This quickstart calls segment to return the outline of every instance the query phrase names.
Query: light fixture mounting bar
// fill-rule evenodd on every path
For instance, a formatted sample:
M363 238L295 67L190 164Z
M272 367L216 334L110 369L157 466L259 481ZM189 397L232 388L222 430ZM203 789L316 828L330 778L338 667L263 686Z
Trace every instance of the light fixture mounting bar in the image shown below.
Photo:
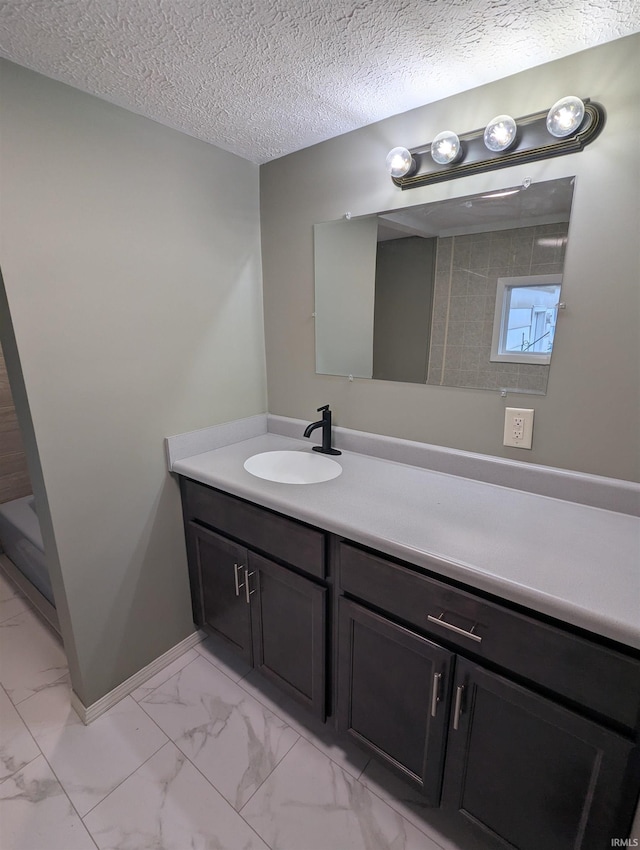
M407 189L452 179L473 174L561 155L579 152L599 135L605 123L605 111L601 105L585 98L585 115L579 130L569 137L557 138L550 135L546 125L548 109L517 119L517 134L515 144L507 150L500 152L491 152L484 144L484 128L459 135L463 151L463 157L461 161L448 165L438 165L431 157L431 143L409 150L416 163L416 170L408 176L391 178L398 187Z

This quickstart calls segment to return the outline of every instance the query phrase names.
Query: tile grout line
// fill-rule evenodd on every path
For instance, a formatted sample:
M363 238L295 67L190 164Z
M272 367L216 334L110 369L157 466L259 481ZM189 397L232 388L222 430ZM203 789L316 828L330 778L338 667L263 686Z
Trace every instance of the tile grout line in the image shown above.
M207 657L198 653L202 659L208 662L218 672L225 676L232 683L239 686L249 698L254 700L260 707L279 720L297 736L291 745L275 764L273 768L261 783L254 790L248 799L243 804L240 810L236 809L212 781L208 779L174 739L167 735L169 739L203 777L230 806L238 815L249 801L279 766L303 736L283 718L240 685L240 681L248 676L251 670L243 676L241 680L234 680L223 670ZM194 659L169 678L180 674L199 659ZM156 721L145 711L146 715L157 725ZM163 682L152 693L163 686L167 682ZM144 712L143 699L139 704ZM168 734L158 726L165 735ZM149 694L144 699L148 699Z
M194 658L183 667L155 688L139 702L132 697L133 704L140 706L144 714L158 729L166 739L160 747L125 777L82 816L71 800L64 786L19 711L17 706L28 701L37 691L16 704L12 702L4 687L0 685L17 713L43 759L56 779L73 812L77 815L94 845L98 848L96 841L84 819L104 802L122 785L171 742L184 758L215 791L260 841L269 846L242 814L249 802L287 758L302 738L330 762L340 769L347 778L356 782L395 812L398 817L415 827L438 847L442 847L430 834L407 818L388 800L360 781L372 759L367 761L356 777L335 761L312 741L289 724L286 719L247 690L241 683L249 676L250 670L236 681L208 657L198 652L198 657L202 658L230 681L240 686L244 693L272 715L276 717L296 734L296 738L269 773L242 806L240 810L236 809L219 790L212 781L208 779L171 736L166 733L148 713L143 706L143 701L160 688L173 676L179 675L199 658ZM5 779L9 779L37 759L37 755ZM57 684L68 675L68 670L60 679L40 689L44 690Z
M10 774L0 780L0 787L6 782L12 779L19 773L24 770L41 756L46 759L46 758L41 751L37 754L27 762Z
M373 759L369 758L356 778L357 778L359 782L362 776L363 776L367 768Z
M4 781L14 777L41 756L56 780L71 809L79 819L96 850L100 850L96 840L85 820L94 810L104 802L123 784L128 780L163 749L171 744L219 796L265 846L269 846L253 827L202 772L198 767L180 747L159 725L145 710L142 702L148 695L138 701L131 697L133 704L140 707L144 714L164 736L165 740L160 747L119 782L101 799L82 815L71 799L63 783L46 756L18 708L22 703L26 703L30 698L37 695L40 691L35 691L15 704L2 684L0 683L2 689L34 744L38 752L31 760L2 780L0 784L4 784ZM249 800L271 775L300 739L300 734L275 713L270 711L273 716L277 718L296 734L295 740L274 766L262 783L255 789ZM172 677L179 674L200 658L210 662L208 658L198 652L198 657L193 659L155 688L150 693L161 687ZM68 667L64 674L58 679L38 690L44 690L59 683L69 675ZM216 665L212 664L215 669L233 682L234 680ZM257 700L261 708L269 709ZM247 696L252 697L243 687L242 689ZM244 808L248 800L243 804Z
M438 843L432 835L423 828L418 826L395 807L391 801L395 799L390 795L388 799L375 792L372 788L360 781L368 765L373 761L369 758L359 773L357 777L352 774L325 752L319 748L316 744L302 733L298 733L298 738L291 747L261 784L255 790L242 807L239 812L240 814L249 802L257 792L271 776L293 749L300 739L304 739L329 761L343 772L347 776L352 780L357 782L370 793L388 806L400 817L405 821L410 824L432 841L435 845L443 850L442 845ZM272 713L279 717L285 724L287 721L262 702L252 693L250 693L243 688L248 695L252 697ZM242 687L241 683L249 674L248 672L243 678L235 683ZM214 663L210 661L210 663L223 673Z
M201 773L202 773L198 767L182 749L176 740L175 740L162 729L157 722L145 709L143 704L144 700L151 696L155 691L164 686L169 679L179 675L199 659L195 658L178 671L172 675L142 699L138 704L145 714L158 728L179 750L190 763ZM216 791L236 811L237 811L222 793L203 773L202 775ZM292 746L294 746L297 741L300 737L299 733L288 724L281 718L273 712L269 712L274 716L283 722L284 722L287 727L297 734L298 737ZM215 670L225 676L234 684L238 684L221 669L211 662L209 662ZM274 768L279 764L289 751L288 749L287 751L281 758ZM247 696L252 696L243 688L244 691ZM209 660L203 656L199 656L207 661ZM261 703L260 703L263 708L268 708Z
M99 850L98 846L93 837L84 823L83 819L76 807L71 800L62 782L50 763L35 737L32 731L19 710L18 706L26 702L32 697L37 695L44 687L37 690L24 699L15 704L3 684L0 683L0 687L13 707L28 734L38 751L38 755L3 780L2 783L6 780L14 777L41 756L55 778L71 809L82 823L94 846ZM59 682L68 675L68 667L66 673L54 682L47 685L46 687L51 687ZM30 604L28 600L24 597L29 609L33 611L36 616L40 617L37 611Z
M439 848L442 850L446 850L433 836L433 835L424 828L419 826L413 821L408 818L394 806L392 801L396 802L395 799L391 794L387 800L370 787L359 780L356 780L370 793L390 807L395 813L405 821L410 824L416 829L423 834Z
M99 850L98 846L92 834L84 822L84 819L75 805L72 801L63 784L60 778L49 761L45 754L39 746L36 740L36 743L45 762L53 774L65 797L66 797L71 808L85 828L85 830L94 844L97 850Z
M226 672L219 667L209 658L203 655L202 657L228 678L243 689L247 694L258 702L267 710L282 721L290 728L297 733L299 737L309 742L334 764L347 773L355 779L359 779L362 774L371 760L370 757L356 777L351 773L341 764L334 759L327 753L319 749L315 743L304 732L298 732L298 730L291 726L288 720L260 699L261 698L245 688L242 683L249 676L251 672L255 672L255 668L251 668L241 679L236 681L230 678ZM340 740L334 730L326 727L331 735L336 734L336 743L339 744ZM306 732L304 724L297 724L302 726Z
M28 598L18 590L18 592L14 593L12 596L2 602L9 602L15 600L19 600L26 606L26 610L37 611ZM0 620L0 626L17 616L25 612L19 612L17 615L15 614ZM0 568L0 575L4 578L6 578L6 574Z
M152 758L165 746L171 741L171 739L146 712L142 711L148 719L151 720L167 740L162 743L160 747L111 789L103 798L98 801L82 816L75 805L71 800L61 780L38 743L23 717L18 710L17 706L14 706L27 730L33 739L40 752L47 763L74 810L91 836L92 840L94 840L87 825L85 824L84 819L99 805L138 770ZM136 701L131 699L135 706L139 705ZM26 702L30 697L22 701L22 703ZM30 695L35 697L35 694ZM70 702L69 707L71 708Z
M318 747L315 742L302 733L298 733L298 741L294 742L297 744L300 739L304 740L312 746L323 756L340 770L350 779L358 783L369 792L392 809L402 819L416 828L434 843L437 847L442 848L432 835L423 828L418 826L395 807L391 801L394 798L390 795L388 800L376 792L360 780L373 759L369 758L357 776L355 776L347 770L327 753ZM243 806L241 812L257 792L278 767L293 748L294 744L280 761L269 775L253 793ZM261 701L254 694L250 693L257 701ZM267 705L266 708L274 713ZM250 674L246 674L244 678Z
M261 783L255 789L247 800L243 804L240 810L235 810L240 814L249 802L262 787L278 768L302 738L300 734L296 732L297 737L293 743L276 763L273 768ZM286 725L295 732L292 728Z
M282 722L296 734L296 738L287 750L276 763L273 768L261 783L254 790L248 799L243 804L240 810L236 809L228 799L202 771L198 766L180 746L178 742L164 732L154 719L145 711L141 701L139 704L147 717L153 721L168 739L167 743L171 742L183 756L231 809L234 813L238 815L242 820L252 831L266 846L270 846L259 834L249 822L243 817L241 813L248 803L274 772L278 768L300 740L302 736L282 718L250 694L246 689L242 688L247 696L254 699L260 706ZM240 684L233 680L228 674L204 656L198 653L203 660L207 661L218 672L225 676L234 684ZM199 659L194 659L178 671L172 675L178 675ZM160 684L153 692L166 684L167 679L164 683Z
M326 752L322 750L316 745L312 739L305 734L306 728L303 723L299 724L303 728L304 732L298 732L299 737L307 741L311 744L328 759L334 764L347 773L354 779L358 779L362 774L371 760L370 757L356 777L351 773L344 766L334 759ZM283 717L267 705L261 701L259 697L243 688L246 692L267 709L280 718L281 720L289 725L288 721ZM331 727L326 727L330 735L335 735L336 739L335 743L339 745L341 740ZM242 687L241 681L248 677L248 673L238 684ZM308 734L315 734L311 732Z
M112 793L131 777L152 758L156 755L168 744L174 742L163 732L167 740L155 751L131 772L115 785L102 799L97 802L81 817L84 823L84 818L94 811L96 807L103 803Z
M27 733L35 745L39 755L35 756L12 773L5 777L0 783L1 786L7 779L11 779L18 773L27 767L38 758L42 757L49 766L54 776L58 779L58 782L68 800L69 797L62 784L51 767L39 744L36 740L31 730L24 721L24 718L13 703L3 684L0 682L0 687L7 698L13 707L13 709L19 717L22 724L27 731Z
M396 808L390 800L394 799L391 795L386 799L366 784L360 781L360 777L364 774L366 768L374 759L370 759L360 773L358 778L354 777L350 774L342 767L333 762L342 772L352 780L357 783L369 793L393 810L402 820L411 825L428 838L441 850L446 850L432 836L422 828L417 826L414 822L409 819ZM308 742L319 752L331 761L334 761L324 753L311 741Z
M212 653L208 652L206 655L202 653L196 648L196 650L202 658L222 673L234 683L240 685L240 682L247 678L247 677L255 668L251 667L248 672L244 674L237 680L233 679L226 671L226 670L219 666L213 661L211 657ZM202 646L202 642L201 644L198 646Z
M18 587L19 594L27 604L27 608L21 612L5 620L0 623L0 628L6 628L11 621L22 617L26 614L32 615L38 623L54 640L61 649L65 660L65 665L64 672L58 678L39 687L34 690L27 696L16 702L14 700L5 686L3 688L14 708L21 704L42 691L59 684L61 680L70 675L67 658L61 636L53 629L51 625L35 606L31 605L30 601L23 595ZM0 561L0 574L13 584L12 580L10 579L1 567ZM63 669L61 668L45 668L44 672L51 669Z
M28 734L41 755L46 758L43 752L33 734L15 705L12 701L4 686L0 682L0 688L3 692L16 712ZM10 774L11 775L4 778L7 779L19 772L19 770L23 769L26 765ZM39 756L35 756L33 760L32 758L27 764L29 764Z
M35 689L27 696L17 702L13 702L11 696L7 693L12 704L17 711L18 706L23 704L33 697L48 689L58 685L69 676L69 670L67 667L65 673L58 678Z
M170 679L182 672L194 662L198 658L192 658L191 661L186 662L182 667L167 676L162 682L138 699L132 695L136 692L145 687L146 683L145 681L130 693L127 695L132 697L136 703L140 705L142 701L152 694L166 683ZM192 651L198 652L195 646L188 649L181 655L168 665L157 673L150 676L147 682L158 676L179 660Z
M256 668L252 668L239 679L235 680L211 658L211 652L206 655L202 654L194 647L199 656L209 663L213 668L242 689L247 696L255 700L261 707L280 720L297 735L296 739L286 752L282 756L262 782L255 789L239 810L235 808L232 804L181 748L179 744L158 726L158 727L176 747L184 757L243 821L260 839L263 843L268 844L244 817L242 813L250 801L274 773L283 763L302 738L350 779L356 782L371 794L394 811L396 815L419 831L442 850L447 850L424 827L419 826L407 817L393 805L394 798L390 795L388 799L383 796L361 781L366 769L373 760L369 758L357 776L353 775L321 749L309 738L303 733L298 732L289 722L271 707L262 702L256 695L245 688L242 683ZM143 701L160 688L171 678L179 675L199 659L195 658L159 685L138 703L143 710L146 716L158 725L154 719L144 710Z
M247 820L242 816L241 812L256 792L254 791L250 798L244 803L241 810L237 810L206 776L200 769L182 750L176 742L171 739L172 742L184 757L194 768L199 774L214 790L229 807L248 827L259 839L262 843L271 848L267 843ZM288 751L284 755L276 767L283 761L296 743L296 741ZM272 771L268 776L271 776Z

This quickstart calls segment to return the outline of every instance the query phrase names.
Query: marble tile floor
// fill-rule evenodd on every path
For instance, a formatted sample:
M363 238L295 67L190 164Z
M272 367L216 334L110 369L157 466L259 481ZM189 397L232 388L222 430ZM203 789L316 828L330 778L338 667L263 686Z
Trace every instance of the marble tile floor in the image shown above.
M418 795L356 747L313 718L211 638L186 653L88 726L84 726L70 707L68 670L60 640L0 571L0 850L229 850L487 850L475 837L446 822L439 813L422 806Z

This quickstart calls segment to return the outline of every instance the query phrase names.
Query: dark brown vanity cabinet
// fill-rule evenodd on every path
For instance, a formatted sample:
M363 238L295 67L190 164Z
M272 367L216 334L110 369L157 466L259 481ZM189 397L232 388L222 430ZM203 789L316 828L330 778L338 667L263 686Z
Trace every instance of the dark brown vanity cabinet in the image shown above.
M289 562L312 575L324 574L324 535L320 532L188 480L182 480L183 503L194 616L197 625L225 639L241 657L323 720L326 712L326 645L327 587L266 556L265 551L277 558L288 554ZM295 553L291 551L291 535L304 540L304 546ZM233 539L219 531L231 532L241 540ZM249 547L250 543L261 548L262 554Z
M194 522L190 522L187 528L189 547L195 555L195 568L198 578L200 598L200 610L196 621L199 626L204 626L228 641L242 658L249 664L253 664L253 650L250 600L245 597L247 562L247 549L207 529Z
M480 829L500 847L523 850L605 850L614 838L627 838L640 783L637 737L640 702L640 661L444 583L407 567L344 542L338 546L340 575L337 726L423 791L429 802L451 810Z
M628 766L632 765L633 743L562 706L458 656L453 686L452 716L448 740L442 804L517 850L561 850L611 847L611 838L626 837L630 822L619 818L618 809Z
M396 769L406 780L420 789L431 804L439 805L449 707L449 696L454 655L436 644L343 597L339 602L339 674L338 691L341 697L338 707L337 725L340 730L347 732L361 744Z
M332 713L338 728L422 792L429 804L443 807L481 831L500 850L603 850L628 836L640 788L640 654L487 595L441 579L435 562L431 571L400 562L287 517L190 480L181 478L194 622L224 639L244 658L320 718Z

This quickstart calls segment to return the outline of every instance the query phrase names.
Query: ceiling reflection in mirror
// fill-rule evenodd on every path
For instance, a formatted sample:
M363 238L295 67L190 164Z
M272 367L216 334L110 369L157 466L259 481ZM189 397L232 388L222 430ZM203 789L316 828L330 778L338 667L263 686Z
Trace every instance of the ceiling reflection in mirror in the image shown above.
M556 327L574 183L574 177L524 185L355 218L322 223L314 225L316 373L446 386L545 394Z

